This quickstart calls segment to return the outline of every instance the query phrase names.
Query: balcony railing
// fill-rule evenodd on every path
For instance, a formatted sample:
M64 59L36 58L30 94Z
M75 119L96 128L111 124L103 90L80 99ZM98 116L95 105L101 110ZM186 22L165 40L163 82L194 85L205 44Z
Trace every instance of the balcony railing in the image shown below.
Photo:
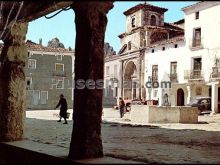
M201 37L200 39L194 39L192 43L193 48L194 47L197 47L202 45L201 41Z
M53 71L52 76L66 77L66 72L62 71Z
M184 79L204 79L204 77L201 71L202 70L196 70L188 71L190 70L185 70L184 73Z
M171 73L173 74L169 74L170 81L173 82L178 82L177 75L177 73Z
M211 78L220 78L220 73L218 67L213 67L212 69Z
M201 38L199 39L190 39L189 42L189 46L191 50L203 49L204 48L203 45L203 39Z
M152 82L157 82L158 80L158 76L152 76L151 79Z

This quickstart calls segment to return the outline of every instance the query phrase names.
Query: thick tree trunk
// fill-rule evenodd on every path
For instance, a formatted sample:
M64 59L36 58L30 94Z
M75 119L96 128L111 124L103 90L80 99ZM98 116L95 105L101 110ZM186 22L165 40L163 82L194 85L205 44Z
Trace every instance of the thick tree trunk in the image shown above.
M85 81L90 80L103 80L104 60L104 38L107 21L106 13L113 7L113 2L75 2L73 8L75 12L76 34L75 59L75 82L81 79ZM73 159L94 158L103 156L103 151L101 135L101 126L102 104L102 100L103 90L95 88L96 89L89 89L86 87L83 89L77 89L77 83L74 92L74 100L73 129L71 142L70 147L69 158Z
M22 139L24 127L23 126L24 113L25 101L25 72L24 74L25 63L27 56L27 50L25 44L25 38L27 31L28 23L16 23L11 27L9 36L4 41L4 46L1 55L0 62L0 122L0 141L13 141Z

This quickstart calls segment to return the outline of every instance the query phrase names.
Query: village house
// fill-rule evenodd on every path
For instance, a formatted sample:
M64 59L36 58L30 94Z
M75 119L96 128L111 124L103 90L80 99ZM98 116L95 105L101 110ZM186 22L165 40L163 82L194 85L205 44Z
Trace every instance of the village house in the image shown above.
M73 103L73 90L72 85L73 75L73 71L74 51L59 47L55 48L46 46L44 46L40 43L38 44L31 41L27 39L26 44L28 52L28 56L25 69L26 79L27 84L26 85L26 109L53 109L57 104L59 100L59 96L62 92L67 100L69 110L72 109Z
M212 12L218 12L220 8L220 2L200 2L182 9L185 15L184 20L178 21L184 23L184 35L170 40L159 41L159 43L148 48L151 49L146 49L145 56L146 67L145 82L151 76L157 75L158 79L158 82L171 82L171 87L148 88L149 94L147 99L159 99L159 105L164 105L181 106L186 105L193 99L197 97L211 97L212 113L218 113L219 91L219 57L220 57L219 50L220 40L215 36L220 29L219 23L220 19L219 15L213 15Z

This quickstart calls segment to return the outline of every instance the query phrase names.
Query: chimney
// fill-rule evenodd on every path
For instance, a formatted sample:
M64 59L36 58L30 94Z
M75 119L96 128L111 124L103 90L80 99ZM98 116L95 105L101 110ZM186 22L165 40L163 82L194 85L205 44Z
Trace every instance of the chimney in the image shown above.
M42 38L39 39L39 44L42 45Z

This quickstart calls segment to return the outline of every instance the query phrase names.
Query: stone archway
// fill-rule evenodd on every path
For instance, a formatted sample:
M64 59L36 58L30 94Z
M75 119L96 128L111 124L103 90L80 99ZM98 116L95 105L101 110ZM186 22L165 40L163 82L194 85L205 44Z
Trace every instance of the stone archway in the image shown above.
M179 88L177 91L177 106L184 106L184 101L185 97L184 96L184 92L182 88Z
M134 62L132 61L130 61L126 64L123 77L124 79L124 83L123 87L124 93L124 99L132 99L137 97L137 91L136 93L137 87L137 83L134 82L134 81L137 77L137 68Z

